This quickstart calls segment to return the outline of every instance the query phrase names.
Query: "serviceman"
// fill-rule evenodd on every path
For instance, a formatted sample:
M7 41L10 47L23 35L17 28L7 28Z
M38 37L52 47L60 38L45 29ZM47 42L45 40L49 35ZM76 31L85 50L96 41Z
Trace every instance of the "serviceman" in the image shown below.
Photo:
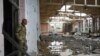
M20 23L17 29L17 33L16 31L17 38L19 42L20 51L18 55L19 56L25 56L26 55L27 47L26 32L26 27L25 27L27 24L27 20L26 19L22 19L21 25Z

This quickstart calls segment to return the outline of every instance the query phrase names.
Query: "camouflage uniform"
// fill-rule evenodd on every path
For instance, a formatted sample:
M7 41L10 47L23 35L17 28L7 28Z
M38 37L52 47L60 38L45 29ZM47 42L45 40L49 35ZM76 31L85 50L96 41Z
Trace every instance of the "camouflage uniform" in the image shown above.
M16 33L18 41L19 41L19 45L20 49L19 56L24 56L25 55L27 50L27 46L26 41L27 43L26 38L26 27L22 25L20 25L17 29L17 33Z

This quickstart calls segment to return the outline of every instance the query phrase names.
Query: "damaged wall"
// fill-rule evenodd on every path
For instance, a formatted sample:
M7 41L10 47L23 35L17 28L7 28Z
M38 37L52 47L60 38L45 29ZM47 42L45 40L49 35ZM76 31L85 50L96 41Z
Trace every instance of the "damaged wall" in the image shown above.
M39 37L40 33L39 28L40 30L39 25L40 25L39 22L40 24L39 19L40 19L39 16L39 0L26 0L25 5L25 17L28 21L27 28L27 39L28 49L28 53L33 56L36 56L37 52L38 54L37 47L37 41Z

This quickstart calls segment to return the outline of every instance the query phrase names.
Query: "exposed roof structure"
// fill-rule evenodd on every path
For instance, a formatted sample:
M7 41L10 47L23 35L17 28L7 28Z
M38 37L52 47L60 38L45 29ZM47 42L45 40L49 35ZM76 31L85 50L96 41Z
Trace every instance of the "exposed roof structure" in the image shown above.
M41 21L43 22L47 21L49 17L54 16L58 14L58 13L57 9L58 11L63 5L68 4L72 5L73 6L69 9L74 9L74 10L82 12L93 15L100 15L100 0L40 0L40 13Z

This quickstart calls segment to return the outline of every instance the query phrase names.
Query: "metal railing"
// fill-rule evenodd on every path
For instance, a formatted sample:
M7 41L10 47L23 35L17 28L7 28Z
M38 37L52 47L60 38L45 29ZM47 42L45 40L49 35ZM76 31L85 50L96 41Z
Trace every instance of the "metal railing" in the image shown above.
M18 49L19 49L19 45L18 44L15 40L11 38L9 34L7 32L3 31L3 33L6 37L5 38L14 46Z
M13 56L17 54L18 54L18 53L20 49L18 43L12 38L11 37L6 31L3 31L4 36L5 34L5 39L6 39L18 50L16 50L6 56Z
M3 31L4 36L5 34L5 39L6 39L16 48L18 49L16 50L11 53L5 56L13 56L18 55L19 51L20 53L20 48L18 43L12 38L11 37L6 31ZM24 55L29 56L29 54L27 53Z

